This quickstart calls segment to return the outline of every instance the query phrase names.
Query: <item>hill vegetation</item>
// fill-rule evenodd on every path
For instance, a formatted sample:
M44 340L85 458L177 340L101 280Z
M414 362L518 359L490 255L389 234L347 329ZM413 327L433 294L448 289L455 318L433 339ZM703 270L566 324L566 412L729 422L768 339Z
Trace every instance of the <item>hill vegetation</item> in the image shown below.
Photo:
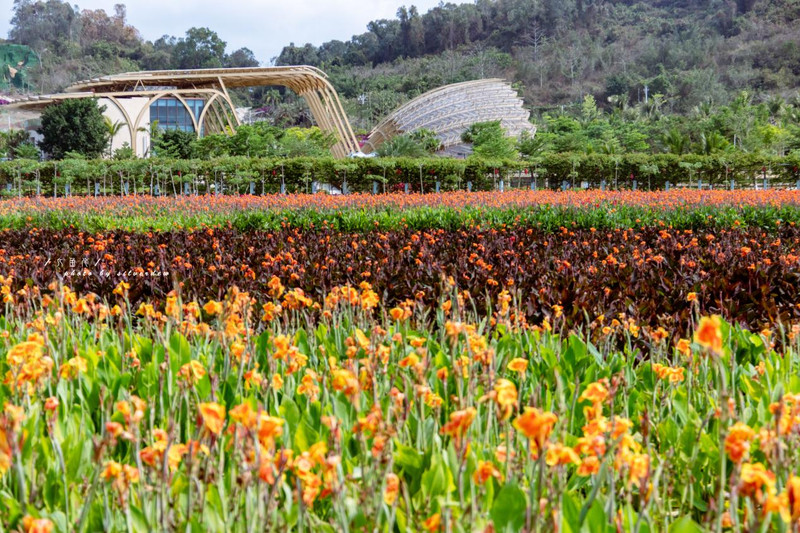
M365 132L399 105L421 93L444 84L489 77L503 77L513 82L531 110L540 134L520 147L524 156L550 151L610 154L638 152L711 154L738 151L780 155L800 148L800 30L793 21L800 19L800 4L790 0L662 0L650 2L623 0L479 0L469 4L442 3L425 14L412 7L399 7L396 18L370 21L365 32L346 41L333 40L318 46L289 44L273 62L278 65L311 64L327 71L356 130ZM190 28L183 37L164 36L150 43L126 22L125 5L116 5L113 15L101 10L80 10L61 0L15 0L10 41L32 47L43 65L27 74L32 86L45 92L59 90L73 81L107 73L143 69L257 66L259 62L248 48L228 51L226 43L210 28ZM284 127L312 125L303 100L279 88L259 88L235 93L238 104L253 107L252 117Z

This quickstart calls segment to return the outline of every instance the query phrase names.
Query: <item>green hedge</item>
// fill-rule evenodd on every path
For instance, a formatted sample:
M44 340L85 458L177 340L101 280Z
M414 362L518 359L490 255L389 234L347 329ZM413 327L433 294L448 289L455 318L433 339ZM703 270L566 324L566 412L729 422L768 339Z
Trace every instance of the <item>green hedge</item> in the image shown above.
M413 159L405 158L381 158L337 160L330 158L263 159L235 157L206 160L182 160L144 159L123 161L107 160L68 160L52 162L17 160L0 163L0 190L4 195L33 194L54 195L63 196L68 184L71 194L93 193L97 184L105 194L136 193L155 191L157 184L160 194L178 194L187 190L196 193L222 192L232 194L249 193L252 187L256 194L279 192L283 183L286 192L312 192L312 181L325 182L352 192L403 191L407 184L410 191L433 191L438 181L442 190L466 189L469 182L474 190L496 189L502 179L507 187L529 187L534 180L537 188L600 187L603 181L608 188L626 189L633 188L635 180L639 189L662 189L668 182L674 185L697 186L699 180L716 188L727 188L733 180L737 188L751 187L766 176L770 187L793 186L800 177L800 156L774 157L752 154L730 154L715 156L656 154L632 154L616 156L562 153L545 155L529 161L491 161L438 158Z

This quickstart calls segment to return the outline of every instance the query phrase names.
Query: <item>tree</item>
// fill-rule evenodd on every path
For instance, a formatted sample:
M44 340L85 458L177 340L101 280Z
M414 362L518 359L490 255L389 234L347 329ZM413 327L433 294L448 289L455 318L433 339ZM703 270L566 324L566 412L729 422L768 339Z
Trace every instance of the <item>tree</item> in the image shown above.
M435 136L434 132L423 128L406 134L399 135L380 145L377 150L377 154L382 157L425 157L437 151L441 148L441 140Z
M474 123L462 134L462 141L473 144L474 155L480 158L487 159L515 159L518 155L513 139L506 137L504 128L502 128L501 121L493 121Z
M63 48L66 43L77 40L80 23L80 16L69 3L58 0L39 1L25 0L15 0L9 35L9 39L14 42L30 46L36 50L40 50L47 46Z
M181 38L176 44L174 51L179 69L215 68L222 67L224 63L226 43L213 31L208 28L198 28L194 27L187 30L185 38Z
M177 129L170 129L161 132L152 140L154 156L175 159L189 159L193 157L194 145L197 135L193 132L189 132Z
M113 123L110 118L104 115L104 125L108 134L108 156L112 155L113 139L119 132L123 126L123 123L118 121Z
M43 136L40 146L42 150L52 158L61 160L67 152L76 152L90 158L100 157L105 151L108 141L108 132L103 115L104 107L99 107L96 99L81 98L67 100L47 107L41 115L41 125L37 132Z
M258 67L259 63L254 54L249 48L243 47L225 56L224 63L225 67L237 68Z

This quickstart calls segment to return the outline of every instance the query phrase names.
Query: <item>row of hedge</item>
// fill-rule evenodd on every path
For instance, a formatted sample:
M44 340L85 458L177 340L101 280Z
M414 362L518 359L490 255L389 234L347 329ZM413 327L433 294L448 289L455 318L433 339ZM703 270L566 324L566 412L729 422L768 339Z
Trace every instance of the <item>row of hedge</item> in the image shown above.
M158 191L162 194L198 193L220 191L228 193L313 192L313 182L328 183L346 191L357 192L408 190L430 192L438 185L441 190L467 189L482 190L497 189L502 181L505 187L534 186L538 188L591 187L661 189L667 184L697 186L698 182L718 188L734 184L737 188L762 186L762 180L767 180L769 186L794 186L800 178L800 154L778 157L753 154L698 155L648 154L607 155L562 153L545 155L526 161L487 161L475 159L423 158L371 158L338 160L331 158L270 159L234 157L205 160L138 159L134 160L70 160L41 162L29 160L14 160L0 163L0 190L5 194L62 194L68 189L73 193L91 193L99 188L105 193Z

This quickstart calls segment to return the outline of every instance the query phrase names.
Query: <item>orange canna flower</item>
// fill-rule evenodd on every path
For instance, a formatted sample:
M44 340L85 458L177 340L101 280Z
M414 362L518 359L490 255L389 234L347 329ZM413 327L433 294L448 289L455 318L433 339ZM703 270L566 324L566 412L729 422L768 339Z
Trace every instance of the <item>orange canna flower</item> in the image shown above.
M105 426L107 432L115 438L116 438L123 434L124 428L120 423L112 421L108 421Z
M53 522L46 518L34 518L27 514L22 520L23 533L52 533L54 526Z
M572 448L557 442L550 445L547 450L546 459L546 463L550 466L574 464L580 464L581 460L576 451Z
M115 287L116 288L112 291L114 295L125 296L130 288L130 284L126 282L122 281Z
M395 473L389 473L386 477L386 485L384 491L384 501L386 505L393 506L398 497L400 486L400 479Z
M604 379L590 384L579 397L579 401L589 401L593 404L603 403L607 398L609 393L607 388L608 382Z
M738 422L730 427L724 443L724 448L730 459L736 463L740 463L747 454L750 447L750 442L755 436L755 431L747 425L741 422Z
M399 361L399 366L404 368L407 367L411 367L416 366L420 360L418 355L412 353Z
M442 427L441 433L453 437L458 443L470 426L478 411L473 407L469 407L469 408L451 413L449 422Z
M274 373L271 379L271 386L273 390L277 391L282 389L284 382L284 381L281 375L277 373Z
M203 307L204 310L208 315L213 316L221 313L223 308L222 303L213 300L209 300Z
M695 341L715 355L721 355L723 342L721 329L722 321L721 317L717 315L709 317L701 317L697 330L695 333Z
M513 359L508 363L507 368L508 370L519 373L520 375L524 377L529 363L527 359L517 357Z
M283 434L283 426L285 422L283 419L276 417L269 416L264 410L259 414L258 421L258 425L257 434L261 445L268 449L274 447L274 439Z
M800 477L791 475L786 484L785 491L788 509L788 513L790 516L792 523L797 523L800 519Z
M194 385L207 374L206 370L200 362L196 360L191 360L190 362L183 365L180 369L178 375L185 380L190 385Z
M685 356L691 356L691 345L689 340L681 338L676 345L676 349Z
M254 429L257 421L257 415L256 413L248 402L245 402L232 408L228 413L231 419L249 429Z
M774 493L775 489L775 474L765 468L764 464L758 463L744 463L741 468L739 489L742 495L753 498L759 502L763 501L765 495Z
M219 435L222 431L225 421L226 410L224 406L211 402L206 403L200 403L198 406L204 425L212 434Z
M597 457L592 455L587 457L582 460L577 470L577 474L581 476L587 476L599 473L600 462Z
M403 309L399 307L396 307L391 309L389 313L393 320L398 321L403 320L405 313Z
M101 478L107 481L111 481L117 478L122 474L123 470L121 464L114 461L107 461L101 474Z
M513 382L505 379L498 379L494 386L495 399L498 409L498 415L501 420L507 420L516 407L517 403L517 389Z
M91 308L88 304L86 300L80 297L72 307L72 311L77 314L87 314L91 312Z
M558 420L557 416L551 412L544 412L534 407L525 407L524 412L514 420L513 424L515 428L525 435L535 445L537 450L542 450L554 426Z
M498 482L502 483L503 476L492 461L479 461L476 469L473 475L473 480L479 484L484 484L493 477L498 480Z
M660 379L669 381L670 383L675 384L682 382L685 378L684 373L685 369L681 367L671 367L659 364L660 363L653 363L652 368L654 372Z
M428 518L423 522L423 526L426 531L431 532L435 532L441 530L442 525L440 513L436 513Z
M49 411L53 412L57 409L59 405L59 401L56 397L52 396L47 398L45 402L45 409Z

